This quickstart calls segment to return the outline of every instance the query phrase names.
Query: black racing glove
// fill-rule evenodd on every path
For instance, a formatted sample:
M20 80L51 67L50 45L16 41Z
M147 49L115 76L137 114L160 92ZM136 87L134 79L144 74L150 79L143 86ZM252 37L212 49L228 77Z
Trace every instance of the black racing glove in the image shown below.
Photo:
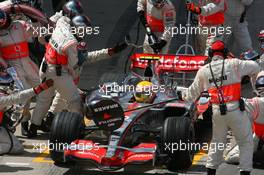
M155 42L150 42L148 43L153 43L153 44L157 42L158 40L158 38L156 36L151 30L150 26L149 26L145 17L145 12L143 11L139 11L138 14L141 22L145 28L146 30L146 32L149 38L153 38L151 39Z
M148 25L147 21L145 17L145 12L143 11L139 11L138 14L140 20L144 27L147 27Z
M47 43L49 43L51 36L52 35L46 35L44 38Z
M155 51L153 52L159 53L167 43L167 41L163 40L161 40L151 45L150 43L151 48Z
M165 47L167 43L168 42L162 39L158 42L157 48L159 51L163 49Z
M80 42L77 47L78 53L78 62L77 64L80 68L87 59L88 55L87 47L87 43L83 42Z
M126 45L128 44L124 42L122 43L117 43L112 49L113 52L116 53L122 52L122 51L126 49L128 45Z
M177 91L178 99L182 101L183 101L182 92L183 91Z

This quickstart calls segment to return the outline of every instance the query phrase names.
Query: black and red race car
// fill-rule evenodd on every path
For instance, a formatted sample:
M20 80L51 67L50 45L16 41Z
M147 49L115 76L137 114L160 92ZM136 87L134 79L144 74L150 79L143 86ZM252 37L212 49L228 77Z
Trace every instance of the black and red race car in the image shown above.
M131 71L121 82L110 82L106 83L86 97L83 106L85 111L83 117L79 114L68 112L63 112L57 115L53 122L49 141L51 158L57 163L64 163L70 161L83 161L92 163L102 170L117 170L131 164L147 164L153 166L165 165L170 170L181 170L188 169L191 165L196 149L187 146L195 142L195 134L194 125L197 118L197 114L195 104L184 102L178 99L177 90L180 90L176 84L180 82L174 78L181 74L195 73L204 63L207 57L203 56L181 55L139 54L134 54L131 58ZM126 88L135 86L138 82L147 79L159 87L163 87L163 90L157 90L155 99L149 104L137 103L133 98L133 91L130 91ZM135 69L144 69L144 77L136 73ZM89 120L88 124L84 122L84 118ZM181 145L185 145L185 149L182 149Z

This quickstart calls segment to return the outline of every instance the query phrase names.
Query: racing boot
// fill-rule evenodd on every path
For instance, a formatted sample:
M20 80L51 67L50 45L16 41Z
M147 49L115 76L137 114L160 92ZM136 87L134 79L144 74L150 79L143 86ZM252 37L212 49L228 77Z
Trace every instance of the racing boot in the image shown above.
M44 132L50 132L50 126L46 125L45 121L43 119L42 122L38 129L39 130L40 130Z
M32 123L30 126L29 130L28 131L28 136L27 134L28 138L32 138L37 136L37 130L41 127Z
M248 171L240 171L240 175L250 175L250 172Z
M207 175L215 175L216 173L216 169L207 168Z
M48 112L46 119L44 123L45 126L49 128L50 128L53 120L55 116L55 114L51 112Z
M28 133L28 138L36 137L37 135L37 130L40 130L44 132L50 132L50 127L48 127L45 125L43 119L42 122L40 126L36 125L32 123L30 126Z
M21 122L21 132L23 136L28 136L28 121L24 122Z

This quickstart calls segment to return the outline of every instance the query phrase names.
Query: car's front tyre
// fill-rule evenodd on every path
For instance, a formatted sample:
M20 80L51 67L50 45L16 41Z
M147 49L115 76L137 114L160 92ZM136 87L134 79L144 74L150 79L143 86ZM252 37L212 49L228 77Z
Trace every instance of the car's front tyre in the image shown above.
M49 141L50 155L52 159L56 163L63 163L65 162L64 157L64 149L73 141L79 138L80 136L81 131L84 125L84 121L82 116L81 115L77 113L67 112L62 112L57 115L53 121L51 128Z
M168 155L168 159L166 162L166 166L170 171L185 170L189 168L192 164L193 159L194 155L194 150L190 149L191 142L192 143L194 143L194 136L195 134L193 124L190 118L186 117L168 117L164 122L161 134L161 150ZM180 148L185 148L183 149Z

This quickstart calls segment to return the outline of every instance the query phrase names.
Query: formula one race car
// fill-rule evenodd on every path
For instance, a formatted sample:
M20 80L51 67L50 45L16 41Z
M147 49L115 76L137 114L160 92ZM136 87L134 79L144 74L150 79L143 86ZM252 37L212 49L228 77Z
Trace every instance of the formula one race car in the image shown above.
M75 113L67 112L63 112L58 114L52 124L50 138L50 151L51 157L57 164L70 161L85 161L93 163L100 169L105 171L110 170L118 170L130 164L144 164L151 163L152 166L166 165L169 170L181 170L188 169L192 164L193 157L196 150L186 146L195 142L195 137L194 124L197 118L196 106L192 103L187 103L178 99L176 82L173 75L180 72L196 72L204 63L207 57L201 56L142 54L134 54L131 58L131 73L124 78L121 82L110 82L106 83L86 97L83 105L85 110L84 116ZM141 103L136 101L134 97L135 91L134 87L143 80L148 80L158 87L153 100L147 103ZM145 70L143 77L138 74L133 69L141 69Z

